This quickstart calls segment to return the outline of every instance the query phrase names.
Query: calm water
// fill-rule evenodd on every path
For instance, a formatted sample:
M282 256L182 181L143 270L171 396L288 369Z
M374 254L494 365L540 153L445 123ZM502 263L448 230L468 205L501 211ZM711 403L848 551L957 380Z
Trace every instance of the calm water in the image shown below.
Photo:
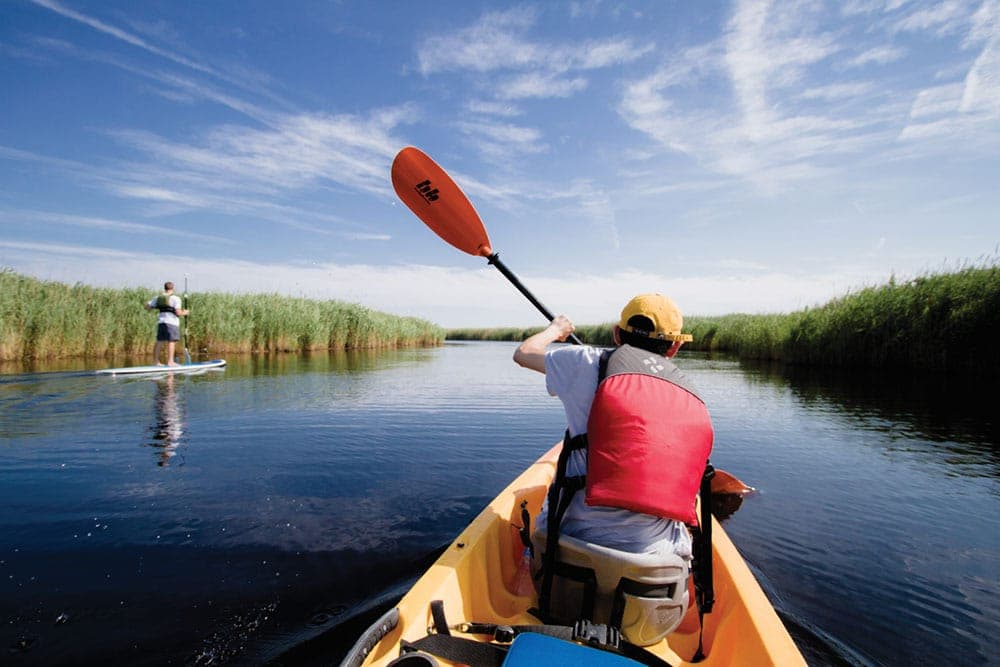
M232 359L226 371L162 379L97 377L81 369L0 376L0 663L19 665L115 661L133 664L310 663L339 658L356 627L393 600L495 493L558 438L563 428L560 403L544 394L543 378L510 362L513 344L473 343L399 352ZM679 363L695 377L712 411L717 433L714 463L760 489L725 525L813 664L1000 664L991 640L1000 634L1000 452L995 389L891 375L795 373L684 354Z

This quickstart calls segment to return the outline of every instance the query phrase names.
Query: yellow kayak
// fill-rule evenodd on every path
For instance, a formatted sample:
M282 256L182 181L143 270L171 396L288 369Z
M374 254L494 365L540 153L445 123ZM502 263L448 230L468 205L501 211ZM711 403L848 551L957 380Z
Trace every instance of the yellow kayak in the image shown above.
M441 618L435 623L431 602L435 600L452 628L468 629L468 623L502 626L540 626L540 621L528 611L537 605L537 597L523 566L524 547L519 534L523 502L532 517L537 516L555 471L560 445L556 445L504 489L469 525L391 611L370 627L358 640L343 662L342 667L419 664L424 665L471 664L476 661L436 657L419 660L411 652L401 661L401 647L419 642L441 626ZM701 639L704 659L696 664L708 667L727 665L806 665L804 659L745 562L714 518L712 538L715 599L713 611L705 616L701 628L695 604L691 605L681 625L662 641L641 650L653 656L651 664L658 660L673 666L690 664ZM535 644L524 640L517 664L576 665L600 664L610 652L573 643L571 656L554 659L540 655L523 662L523 651L535 650ZM475 641L505 648L492 635L454 632L464 642ZM614 660L630 661L613 654Z

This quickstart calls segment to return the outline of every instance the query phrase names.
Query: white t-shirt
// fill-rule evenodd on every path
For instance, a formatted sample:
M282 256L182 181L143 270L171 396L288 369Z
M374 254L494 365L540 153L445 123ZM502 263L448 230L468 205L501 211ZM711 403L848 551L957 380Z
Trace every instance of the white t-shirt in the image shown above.
M158 317L158 323L162 323L179 326L180 322L179 317L173 313L168 311L160 311ZM171 294L168 299L168 305L178 310L182 309L182 299L176 295ZM149 308L157 308L157 297L152 299L149 303Z
M575 493L562 522L562 533L592 543L633 553L671 553L689 559L691 555L691 536L686 526L681 522L617 508L589 506L585 503L585 491ZM590 346L567 346L555 346L547 352L545 358L546 387L549 394L558 397L563 403L571 437L586 432L590 409L597 387L601 350ZM567 476L585 475L587 462L586 450L578 450L571 453L567 468ZM537 526L544 526L548 508L544 506L537 520Z

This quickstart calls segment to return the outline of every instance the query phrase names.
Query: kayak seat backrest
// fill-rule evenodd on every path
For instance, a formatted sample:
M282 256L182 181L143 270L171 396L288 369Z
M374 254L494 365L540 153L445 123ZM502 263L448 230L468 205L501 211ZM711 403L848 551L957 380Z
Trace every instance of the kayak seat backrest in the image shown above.
M541 634L526 632L515 637L502 664L503 667L536 667L541 664L550 667L621 667L636 666L640 664L619 654L587 647L561 639Z
M557 559L554 570L549 613L552 622L571 625L581 618L619 628L627 641L640 646L647 646L662 640L679 625L686 614L689 602L688 581L690 571L689 562L679 556L626 552L591 543L561 534ZM536 529L532 536L534 547L533 572L537 573L541 566L546 540L544 529Z

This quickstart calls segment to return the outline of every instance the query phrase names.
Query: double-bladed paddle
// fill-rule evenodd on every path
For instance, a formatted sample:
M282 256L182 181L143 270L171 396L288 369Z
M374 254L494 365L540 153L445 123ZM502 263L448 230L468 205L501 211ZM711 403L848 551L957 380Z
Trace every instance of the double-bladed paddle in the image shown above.
M551 322L554 318L551 313L518 279L500 260L497 253L493 251L488 235L481 219L469 199L449 175L431 158L418 148L410 146L402 149L392 162L391 179L395 192L411 211L442 239L467 254L484 257L495 267ZM717 468L712 481L712 493L735 494L743 495L755 490L732 475ZM582 343L573 333L567 338L574 344Z
M443 169L420 149L411 146L401 150L394 159L391 170L391 180L396 193L409 209L440 237L451 245L468 254L484 257L504 275L550 322L555 318L552 314L520 281L500 260L498 254L493 251L487 232L476 210L461 189ZM574 344L582 344L574 333L567 338Z

